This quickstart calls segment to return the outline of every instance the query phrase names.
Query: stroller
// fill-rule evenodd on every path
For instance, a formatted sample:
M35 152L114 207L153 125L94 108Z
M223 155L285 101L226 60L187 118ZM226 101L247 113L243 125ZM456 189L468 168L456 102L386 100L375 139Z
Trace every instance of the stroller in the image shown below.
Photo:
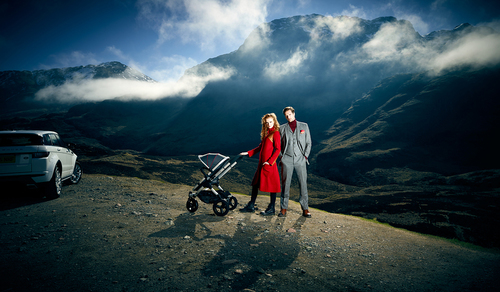
M230 210L234 210L238 204L237 198L233 196L230 192L226 191L220 186L219 181L223 176L237 164L237 161L244 156L240 155L236 156L231 159L230 158L217 153L207 153L209 154L199 155L198 157L205 167L201 168L204 178L189 193L189 197L186 206L188 211L194 213L198 208L198 202L195 197L197 197L206 204L213 204L213 210L217 216L225 216ZM217 190L213 189L216 185Z

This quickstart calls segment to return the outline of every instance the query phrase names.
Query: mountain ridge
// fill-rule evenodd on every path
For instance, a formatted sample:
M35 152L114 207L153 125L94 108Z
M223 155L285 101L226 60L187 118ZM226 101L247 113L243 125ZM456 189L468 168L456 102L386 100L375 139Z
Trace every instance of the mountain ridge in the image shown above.
M364 179L380 169L403 168L452 175L485 169L496 169L500 164L500 156L496 150L500 145L495 136L495 131L500 125L500 104L494 93L500 89L494 80L500 77L500 66L493 69L486 69L472 73L454 72L438 77L430 77L423 74L408 74L395 76L384 80L364 97L354 102L350 109L345 112L328 131L328 137L316 148L318 152L314 158L319 172L336 181L359 185Z
M233 154L253 148L259 143L260 117L267 112L276 112L280 123L286 122L280 113L282 108L291 105L297 109L297 120L309 122L313 140L314 171L330 178L359 183L366 179L370 183L376 183L368 174L377 167L370 168L360 162L371 156L384 167L392 164L402 168L415 165L403 154L406 148L416 150L409 141L394 141L391 147L379 147L364 151L342 152L338 143L352 142L351 147L368 147L366 143L349 140L343 122L353 104L359 107L359 100L376 91L380 84L392 84L395 88L390 94L391 100L381 99L383 103L394 106L393 111L406 102L402 97L412 95L416 87L423 95L426 81L434 84L433 90L441 92L444 100L449 99L446 86L459 85L459 80L466 82L476 72L484 72L492 67L463 64L441 64L436 68L430 66L442 61L440 53L449 49L459 38L473 33L480 36L493 33L488 29L463 24L449 31L422 36L417 33L410 22L392 17L382 17L371 20L342 16L329 17L313 14L274 20L255 29L238 50L208 60L187 70L181 81L194 77L204 78L213 73L213 68L229 69L232 73L229 78L207 83L198 95L191 98L172 97L146 101L138 99L130 101L112 100L84 103L63 107L65 124L109 147L122 149L126 147L151 154L168 156L212 152ZM388 113L372 104L364 109L378 127L388 122L373 113ZM431 146L422 144L420 150L409 156L414 159L433 151ZM11 120L2 123L22 127L31 121ZM416 111L413 117L421 123L425 123L425 111ZM364 129L359 120L351 136L361 136ZM438 83L446 74L456 74L452 83ZM479 82L482 88L496 88L493 79L486 82ZM379 127L380 137L392 136L386 132L395 129ZM58 104L49 103L44 113L57 111ZM11 97L7 103L1 99L3 109L13 110L8 105L15 100ZM44 103L27 98L32 107L38 107ZM473 112L478 107L471 107L469 115L479 117L480 112ZM331 173L342 172L342 166L348 171L337 178ZM422 80L405 87L403 83L414 79ZM469 94L465 98L474 99L474 90L464 90ZM357 176L352 174L358 166L363 171ZM458 136L459 130L448 125L447 130L454 131ZM393 54L387 54L386 47L396 50ZM339 172L327 166L338 164ZM39 111L31 114L32 118L41 115ZM444 171L437 169L424 169L420 171ZM411 129L411 121L406 121L405 126ZM498 165L495 159L490 168ZM455 117L456 113L444 112ZM443 163L448 168L454 165ZM478 168L463 168L467 171ZM118 67L126 65L114 63Z

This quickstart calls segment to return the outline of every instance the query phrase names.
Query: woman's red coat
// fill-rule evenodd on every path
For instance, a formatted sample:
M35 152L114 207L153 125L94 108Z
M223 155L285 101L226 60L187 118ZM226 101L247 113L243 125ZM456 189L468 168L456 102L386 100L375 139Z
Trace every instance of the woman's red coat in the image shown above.
M257 148L248 151L249 158L260 151L258 167L253 179L252 185L259 185L259 191L275 193L281 192L279 174L276 161L279 156L281 149L281 140L279 131L275 131L272 135L272 141L270 137L266 137ZM267 161L270 165L264 165L262 164Z

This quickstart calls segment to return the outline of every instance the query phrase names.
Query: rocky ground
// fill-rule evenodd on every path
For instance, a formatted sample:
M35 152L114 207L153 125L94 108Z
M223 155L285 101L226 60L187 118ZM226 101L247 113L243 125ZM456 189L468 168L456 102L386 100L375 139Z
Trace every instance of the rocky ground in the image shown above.
M379 181L378 185L361 187L345 185L317 176L310 172L308 178L309 204L313 207L330 212L356 216L375 220L413 231L454 239L486 247L500 248L500 219L498 215L500 204L500 170L488 170L447 177L434 173L419 172L408 169L388 169L375 171L369 181ZM135 151L108 151L104 153L96 154L96 147L88 149L78 149L78 153L91 153L90 157L82 157L81 161L86 173L104 174L157 180L194 186L199 182L202 176L199 170L202 165L195 155L178 157L149 156ZM257 165L257 159L243 158L221 181L221 185L228 190L250 195L250 184ZM292 181L291 199L297 201L299 197L298 183L294 177Z
M194 185L115 175L85 174L79 185L64 186L62 196L54 201L37 198L33 192L19 192L16 188L2 192L0 214L0 291L494 291L498 288L500 272L500 255L496 250L461 245L439 238L419 234L355 217L312 209L313 218L300 217L300 206L293 202L287 218L269 217L233 211L223 217L215 216L211 205L200 202L200 208L194 213L189 213L185 206L188 192ZM259 196L257 203L262 207L266 207L268 196ZM246 195L235 194L241 204L249 199Z

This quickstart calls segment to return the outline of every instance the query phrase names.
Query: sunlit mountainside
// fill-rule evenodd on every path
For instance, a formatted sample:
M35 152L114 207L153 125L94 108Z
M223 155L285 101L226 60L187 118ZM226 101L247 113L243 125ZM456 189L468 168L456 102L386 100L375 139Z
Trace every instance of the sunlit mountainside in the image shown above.
M313 137L312 170L317 174L348 184L375 184L388 182L384 170L400 170L449 175L499 167L498 142L495 138L499 124L498 83L500 61L496 44L500 44L500 35L492 29L462 24L452 30L435 32L422 36L416 32L410 22L390 17L383 17L371 20L349 17L327 17L315 14L281 19L263 24L254 30L237 51L210 59L188 70L176 84L160 84L139 72L117 62L82 67L24 72L14 71L0 72L1 128L12 128L49 126L68 135L85 137L110 148L144 151L150 154L170 156L211 152L233 154L248 150L259 143L260 117L268 112L276 112L281 123L286 122L280 110L289 105L295 106L297 119L309 123Z

